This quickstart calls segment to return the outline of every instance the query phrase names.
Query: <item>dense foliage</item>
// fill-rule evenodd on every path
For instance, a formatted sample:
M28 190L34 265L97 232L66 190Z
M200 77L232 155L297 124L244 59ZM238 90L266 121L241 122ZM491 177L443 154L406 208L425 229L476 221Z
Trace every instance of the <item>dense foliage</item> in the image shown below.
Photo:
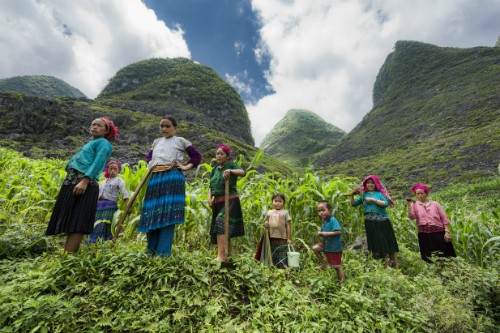
M29 160L12 151L1 149L0 170L3 176L0 182L0 306L0 332L118 332L217 331L294 332L300 331L381 332L415 331L420 332L497 332L500 322L500 281L499 277L500 227L497 197L469 201L464 188L453 187L433 197L442 203L451 220L453 239L459 257L444 264L427 265L419 258L414 224L405 217L404 203L398 201L390 213L400 245L400 270L385 268L381 262L358 250L346 249L343 264L348 280L341 286L332 271L318 272L312 268L317 264L309 247L320 240L315 235L320 223L315 211L315 203L322 198L334 203L334 214L342 222L344 243L349 244L363 234L362 212L349 206L345 195L356 181L350 178L323 179L311 169L289 178L277 173L260 174L251 170L238 183L244 211L246 236L234 241L233 271L211 261L215 253L208 236L210 211L206 204L209 164L202 165L193 181L187 183L186 223L177 227L172 258L152 258L145 253L145 236L135 232L143 192L126 222L123 235L118 241L82 247L79 254L69 256L62 253L62 238L42 236L64 173L64 162L56 160ZM293 218L292 231L294 246L301 254L301 268L279 270L264 267L253 259L255 245L263 229L263 215L270 206L270 196L276 191L284 192L288 198L286 206ZM132 192L146 172L145 164L126 166L121 174ZM500 186L499 178L474 185L473 192L487 191Z
M342 130L325 121L316 114L308 110L291 109L285 115L265 137L260 146L263 151L276 158L289 164L306 167L314 160L333 147L346 133Z
M54 99L62 97L82 98L86 97L81 91L60 79L51 76L39 75L33 75L29 76L20 76L3 79L0 79L0 92L7 93L20 93L29 96L33 96L50 99Z

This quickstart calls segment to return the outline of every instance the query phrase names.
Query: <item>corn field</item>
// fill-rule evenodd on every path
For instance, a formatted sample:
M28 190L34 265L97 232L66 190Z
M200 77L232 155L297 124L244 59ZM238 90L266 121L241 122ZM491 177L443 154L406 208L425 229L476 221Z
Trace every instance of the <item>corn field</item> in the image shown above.
M399 254L400 270L385 268L381 262L357 250L345 249L341 263L348 279L341 285L332 271L314 270L317 261L309 247L319 241L316 235L321 223L315 212L318 200L329 200L343 229L343 243L348 245L364 234L362 211L350 206L347 195L358 179L321 176L312 169L287 177L277 173L257 173L252 167L259 155L252 162L238 161L249 170L238 182L246 229L245 236L234 240L233 269L227 269L212 261L216 251L208 239L211 211L207 204L210 164L204 164L186 176L186 222L176 227L173 255L168 258L151 257L145 250L145 236L136 232L145 190L141 190L118 240L82 246L76 256L62 252L64 237L45 237L44 233L60 186L65 176L64 161L27 159L12 151L0 147L0 332L328 332L497 332L500 324L499 237L498 200L495 196L477 198L455 188L435 194L435 199L442 204L450 219L454 245L459 257L440 266L423 263L418 252L416 226L406 216L406 203L398 201L389 212L401 250ZM261 264L253 258L256 243L262 233L264 215L271 206L271 196L276 192L284 193L287 199L286 206L292 217L292 239L295 249L301 253L300 268L274 269ZM134 166L124 165L121 174L131 195L146 174L147 166L143 162ZM474 193L481 193L485 189L498 191L499 180L488 181L481 185L474 185ZM121 200L112 222L115 227L125 207Z
M319 241L315 235L321 225L316 213L316 203L320 200L327 200L332 203L334 216L340 221L343 229L343 242L348 245L364 233L362 212L358 209L351 207L347 195L358 181L353 178L343 178L339 177L327 178L319 176L307 168L302 175L296 174L291 177L285 177L278 173L270 173L260 174L251 169L237 182L244 215L246 235L234 242L237 248L248 251L254 248L263 230L263 221L267 210L271 208L271 196L277 192L284 193L287 199L285 206L292 216L292 236L295 246L299 248L309 247ZM0 184L0 193L2 232L12 232L12 226L22 229L30 228L39 232L46 226L61 183L65 176L64 162L50 159L42 160L32 160L22 157L10 150L1 149L0 169L2 173ZM490 205L482 205L474 201L469 202L466 197L454 202L443 202L438 196L436 200L442 204L450 219L454 245L458 255L481 267L497 265L500 252L500 225L496 202ZM207 203L209 180L208 176L212 168L210 164L202 164L186 184L186 223L177 227L175 243L189 249L210 248L209 235L211 211ZM389 210L389 215L394 226L398 242L405 244L408 248L418 251L417 232L414 223L406 217L406 203L397 201L395 207ZM125 241L139 239L144 239L144 235L137 234L136 230L146 187L143 187L129 215L125 221L121 237ZM120 176L124 179L128 190L132 194L147 172L147 164L142 162L135 166L124 165ZM119 209L113 220L113 228L124 211L124 202L120 199Z

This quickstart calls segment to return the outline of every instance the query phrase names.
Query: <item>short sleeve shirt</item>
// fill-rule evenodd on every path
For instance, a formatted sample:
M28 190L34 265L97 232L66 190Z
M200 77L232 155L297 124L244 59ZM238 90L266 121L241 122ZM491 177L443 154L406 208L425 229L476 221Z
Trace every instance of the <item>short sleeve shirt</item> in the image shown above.
M269 227L270 237L272 238L287 239L286 227L287 223L290 223L291 219L288 211L283 209L279 210L273 209L268 211L266 215L266 219L269 223Z
M122 195L123 199L129 198L129 194L126 189L124 180L120 178L116 177L105 181L99 185L99 199L109 200L114 201L118 201L119 193L123 194Z
M342 252L341 235L337 235L333 236L323 237L323 252ZM320 230L326 232L341 231L342 230L339 221L335 217L331 216L329 220L325 220Z
M164 137L156 139L153 143L152 148L153 152L152 155L152 159L149 164L150 166L159 165L169 165L174 163L178 161L182 161L184 157L184 153L187 148L193 144L191 142L181 137L173 136L169 138Z

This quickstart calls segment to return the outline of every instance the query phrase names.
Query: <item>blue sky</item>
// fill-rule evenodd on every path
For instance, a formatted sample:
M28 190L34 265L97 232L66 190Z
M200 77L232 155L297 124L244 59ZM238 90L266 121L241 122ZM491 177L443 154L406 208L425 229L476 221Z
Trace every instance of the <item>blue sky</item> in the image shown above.
M174 0L146 0L145 5L154 10L159 19L163 20L169 27L180 26L184 32L184 37L190 49L192 60L199 62L212 68L222 77L240 87L239 93L246 102L255 102L263 96L271 92L264 77L264 71L268 69L269 62L266 57L258 64L253 50L257 47L259 36L258 30L261 26L251 6L250 1L220 0L186 0L182 1Z
M325 120L347 132L354 128L372 108L372 90L378 71L398 40L413 40L446 47L494 46L500 34L500 0L211 0L91 0L79 1L57 0L1 0L0 5L0 78L24 75L51 75L59 78L79 89L90 98L95 98L118 70L134 62L155 57L186 57L212 68L239 92L244 101L252 126L252 133L257 145L289 109L309 109Z

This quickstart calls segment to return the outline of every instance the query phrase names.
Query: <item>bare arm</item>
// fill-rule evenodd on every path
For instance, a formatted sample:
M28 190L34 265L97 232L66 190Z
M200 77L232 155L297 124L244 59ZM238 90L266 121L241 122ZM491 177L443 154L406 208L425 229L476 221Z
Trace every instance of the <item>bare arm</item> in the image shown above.
M225 179L229 178L230 175L233 174L238 177L241 177L245 175L245 171L241 169L228 169L223 172L223 176Z
M208 204L211 208L213 204L211 192L211 190L209 187L208 192Z
M181 164L178 160L175 164L177 168L178 168L184 171L190 170L193 166L192 162L185 165Z
M74 187L73 191L73 195L77 196L79 195L83 195L85 192L89 183L90 183L90 178L86 177L85 177Z
M338 230L339 231L334 231L326 232L322 231L318 232L318 236L327 237L335 236L337 235L341 235L342 233L342 231Z
M406 204L407 202L407 214L408 218L412 219L416 219L416 215L415 214L413 204L414 206L414 202L407 199Z
M367 197L366 199L365 197L365 202L371 202L375 204L380 207L386 207L388 206L386 202L382 200L378 200L374 198Z

